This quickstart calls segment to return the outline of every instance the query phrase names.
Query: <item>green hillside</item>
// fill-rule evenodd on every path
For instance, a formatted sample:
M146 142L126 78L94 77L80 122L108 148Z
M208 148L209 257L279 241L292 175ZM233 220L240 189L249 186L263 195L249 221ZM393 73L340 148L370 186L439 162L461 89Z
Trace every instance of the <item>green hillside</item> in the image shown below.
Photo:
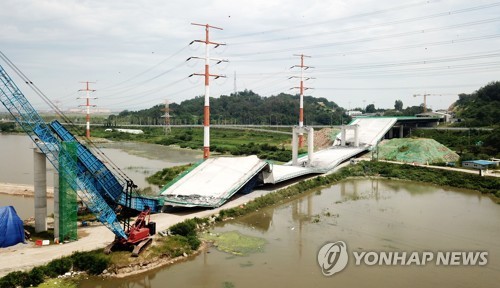
M453 110L456 114L457 118L462 119L461 126L473 127L488 126L496 126L500 124L500 82L496 81L490 83L476 91L470 94L460 94L458 99L452 106Z
M261 96L249 90L245 90L229 96L225 95L210 99L210 113L212 124L244 124L267 125L292 125L298 123L299 105L299 95L293 95L282 93L278 95L266 97ZM344 113L344 109L340 108L337 104L324 98L317 98L310 96L304 96L304 121L306 125L337 125L342 119L346 124L350 119ZM173 103L169 105L172 124L202 124L203 118L202 114L205 97L199 96L179 103ZM134 124L144 123L153 124L163 123L163 105L157 105L147 109L136 111L122 111L118 116L121 120ZM114 119L110 119L110 125L114 124Z

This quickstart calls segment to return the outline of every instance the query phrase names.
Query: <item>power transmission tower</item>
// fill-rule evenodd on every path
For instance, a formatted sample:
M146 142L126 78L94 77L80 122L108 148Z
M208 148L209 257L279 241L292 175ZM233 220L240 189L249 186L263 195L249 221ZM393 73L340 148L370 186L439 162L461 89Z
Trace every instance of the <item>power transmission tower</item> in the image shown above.
M86 99L86 104L84 105L79 105L79 107L86 107L86 137L90 139L90 107L96 107L96 105L91 105L90 103L90 99L97 99L97 97L90 97L90 93L97 91L89 88L89 84L94 82L84 81L86 82L79 82L86 84L84 89L80 89L79 91L85 91L86 93L86 97L79 97L76 99Z
M222 77L227 77L223 75L210 74L209 70L210 66L210 61L216 61L216 65L217 64L228 61L227 60L211 58L209 56L209 45L214 45L216 49L217 47L225 44L210 41L209 34L210 29L224 30L218 27L212 26L208 24L203 24L191 23L192 25L205 27L205 40L195 40L190 43L190 45L196 42L203 43L205 44L205 57L189 57L186 61L193 59L201 59L205 60L205 73L194 73L188 76L190 77L195 75L198 76L204 76L205 82L204 114L204 153L203 158L208 160L210 153L210 111L209 107L210 87L209 88L210 77L214 77L216 79Z
M304 77L304 70L306 70L314 67L304 65L304 58L311 58L311 56L309 56L302 54L294 54L294 56L296 56L300 57L300 65L295 65L290 68L300 68L300 77L295 76L289 77L289 79L294 78L300 78L300 86L298 87L294 87L291 89L299 89L300 94L299 117L299 127L302 128L303 126L304 119L303 108L303 102L304 90L312 89L313 88L304 87L304 80L314 79L310 77ZM299 133L299 147L302 148L303 146L303 133Z
M163 117L165 118L165 134L169 134L167 133L171 132L170 119L170 118L169 100L165 99L165 106L163 110L164 112L165 113Z

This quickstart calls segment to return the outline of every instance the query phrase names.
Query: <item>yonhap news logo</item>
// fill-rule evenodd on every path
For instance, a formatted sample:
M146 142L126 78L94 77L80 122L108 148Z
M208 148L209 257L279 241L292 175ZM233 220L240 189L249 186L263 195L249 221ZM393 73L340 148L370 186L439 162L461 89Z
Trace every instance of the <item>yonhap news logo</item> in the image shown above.
M347 247L346 243L342 241L338 241L333 243L328 243L321 247L318 253L317 259L322 271L325 276L330 276L343 270L346 266L348 262L348 258Z
M423 266L431 263L437 266L485 266L488 262L488 251L439 251L435 252L427 251L420 252L416 251L409 252L405 251L351 251L355 266L365 265L368 266ZM329 242L322 246L318 252L317 259L323 275L327 276L331 276L341 271L346 267L349 260L347 245L344 241L338 241L336 242Z

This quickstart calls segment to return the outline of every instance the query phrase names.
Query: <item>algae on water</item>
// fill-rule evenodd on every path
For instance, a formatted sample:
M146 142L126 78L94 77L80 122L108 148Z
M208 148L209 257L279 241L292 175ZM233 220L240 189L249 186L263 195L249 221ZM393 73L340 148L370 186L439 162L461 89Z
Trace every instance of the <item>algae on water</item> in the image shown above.
M265 244L266 244L266 240L262 238L252 236L244 235L237 231L228 231L230 232L216 233L204 233L200 235L201 239L206 241L213 242L216 247L220 250L229 253L242 256L257 252L262 252Z

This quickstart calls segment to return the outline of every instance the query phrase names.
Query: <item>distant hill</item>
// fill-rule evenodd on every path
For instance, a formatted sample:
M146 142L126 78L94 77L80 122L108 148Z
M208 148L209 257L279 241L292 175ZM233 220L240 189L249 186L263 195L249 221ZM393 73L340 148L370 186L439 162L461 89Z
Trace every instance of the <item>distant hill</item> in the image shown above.
M460 94L459 99L450 107L456 114L457 118L462 120L461 125L469 127L490 126L499 125L500 115L500 82L496 81L490 83L476 91L470 94Z
M210 111L212 124L224 123L245 124L276 125L292 125L298 123L299 107L299 95L293 95L282 93L275 96L263 97L250 90L246 90L229 96L225 95L215 98L210 98ZM324 98L318 98L310 96L304 96L304 121L306 125L321 125L340 124L341 119L346 123L351 119L344 114L344 109L340 108L337 104ZM173 103L169 105L171 118L174 123L185 124L203 124L203 112L204 96L199 96L192 99L183 101L179 104ZM157 105L147 109L136 111L123 111L118 116L123 117L128 116L132 119L144 119L148 118L154 124L163 122L163 105Z

